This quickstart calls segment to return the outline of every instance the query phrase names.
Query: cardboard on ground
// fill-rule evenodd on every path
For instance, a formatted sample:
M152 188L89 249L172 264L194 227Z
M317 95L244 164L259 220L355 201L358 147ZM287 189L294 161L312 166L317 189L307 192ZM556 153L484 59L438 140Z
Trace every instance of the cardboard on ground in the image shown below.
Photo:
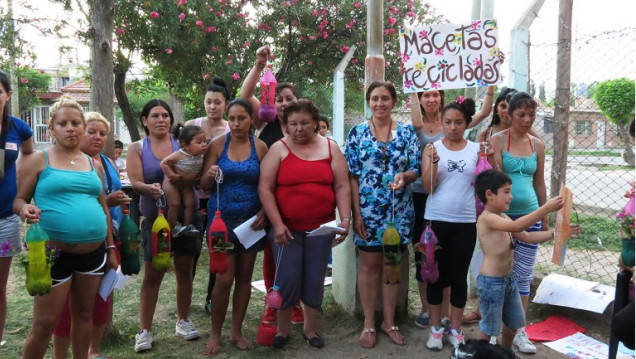
M606 307L613 301L615 290L614 288L597 282L593 282L558 274L553 273L544 278L538 288L535 296L533 300L534 303L555 305L590 311L601 314L605 311Z

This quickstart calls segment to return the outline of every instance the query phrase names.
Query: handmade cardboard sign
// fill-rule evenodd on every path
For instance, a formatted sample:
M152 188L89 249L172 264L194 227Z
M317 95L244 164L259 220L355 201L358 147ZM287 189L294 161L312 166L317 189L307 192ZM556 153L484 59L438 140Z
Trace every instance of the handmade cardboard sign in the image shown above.
M400 48L400 54L403 66L403 88L405 93L433 90L439 90L457 88L479 87L499 84L501 77L499 50L497 43L498 35L497 20L475 20L468 23L460 24L449 24L401 29L399 34Z

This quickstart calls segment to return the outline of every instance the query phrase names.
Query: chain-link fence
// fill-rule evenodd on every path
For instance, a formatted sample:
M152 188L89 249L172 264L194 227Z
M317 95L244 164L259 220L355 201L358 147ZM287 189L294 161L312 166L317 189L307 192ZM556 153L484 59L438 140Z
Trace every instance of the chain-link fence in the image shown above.
M634 79L634 54L636 50L636 32L634 27L584 36L572 40L571 80L567 172L558 176L566 179L566 185L574 194L572 222L581 224L582 232L578 239L569 241L564 267L551 264L552 242L541 245L537 260L537 271L545 273L556 272L576 277L610 284L614 282L621 245L620 228L616 220L616 213L621 211L627 200L624 195L634 177L634 168L624 160L623 155L629 145L624 141L628 136L602 114L594 100L594 91L600 82L623 77ZM555 92L557 73L557 43L532 44L530 48L530 72L528 89L519 89L529 92L539 104L533 129L546 144L545 178L548 196L550 195L550 179L553 162ZM402 102L394 110L393 119L402 122L410 122L410 109ZM345 135L352 126L365 120L363 114L346 114L345 119ZM491 120L486 118L474 132L479 133Z

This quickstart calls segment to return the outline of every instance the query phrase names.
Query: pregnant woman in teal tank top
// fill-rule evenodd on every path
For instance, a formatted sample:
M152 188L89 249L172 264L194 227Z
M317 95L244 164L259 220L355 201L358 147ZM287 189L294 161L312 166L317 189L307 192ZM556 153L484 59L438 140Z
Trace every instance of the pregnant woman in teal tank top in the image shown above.
M80 144L86 129L86 124L82 107L72 98L64 96L50 108L49 130L55 139L54 145L46 150L27 157L19 175L18 192L13 204L14 212L30 222L39 222L50 238L48 244L60 249L60 256L54 261L51 271L53 286L49 294L34 297L34 311L31 329L24 345L23 358L41 358L45 355L50 337L59 318L68 293L70 292L70 306L72 327L71 340L74 353L88 353L91 336L93 306L99 283L104 272L109 268L117 268L117 262L110 224L110 215L102 189L102 164L93 160L81 151ZM35 204L30 204L33 197Z

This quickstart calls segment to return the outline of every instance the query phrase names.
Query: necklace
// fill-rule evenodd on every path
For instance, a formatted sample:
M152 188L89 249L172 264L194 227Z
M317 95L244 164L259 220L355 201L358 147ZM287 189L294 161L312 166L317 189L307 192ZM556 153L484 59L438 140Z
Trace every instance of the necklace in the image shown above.
M75 158L69 160L69 162L71 165L75 165L76 164L76 160L77 160L81 157L82 153L78 154Z
M386 155L386 150L388 146L388 143L391 137L392 118L390 122L385 142L379 141L383 144L382 149L382 171L384 172L386 169L386 164L387 160ZM373 119L371 119L371 123L376 136L380 136L379 132L378 132L374 123Z

